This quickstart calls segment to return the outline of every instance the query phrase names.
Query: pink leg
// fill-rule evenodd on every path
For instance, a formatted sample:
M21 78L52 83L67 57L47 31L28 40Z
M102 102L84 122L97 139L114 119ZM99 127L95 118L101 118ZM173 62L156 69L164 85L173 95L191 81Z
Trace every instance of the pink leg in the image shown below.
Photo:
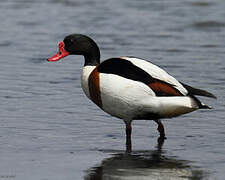
M125 121L127 122L124 121L126 125L126 150L127 152L131 152L132 150L131 136L132 130L131 121Z
M161 121L159 120L155 120L155 121L158 125L157 131L158 130L160 134L160 138L162 139L166 139L165 134L165 130L163 125Z

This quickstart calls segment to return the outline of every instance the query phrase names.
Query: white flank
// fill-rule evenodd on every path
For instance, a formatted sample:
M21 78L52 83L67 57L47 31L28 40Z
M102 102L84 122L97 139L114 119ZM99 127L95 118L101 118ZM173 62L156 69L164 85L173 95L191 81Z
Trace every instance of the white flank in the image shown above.
M195 100L193 98L186 96L176 96L172 97L156 97L146 98L145 100L141 101L145 108L144 111L147 112L151 107L152 109L152 111L158 114L162 117L164 118L168 118L177 116L191 112L197 110L199 107Z
M154 92L147 86L143 83L124 78L117 75L112 74L108 74L100 73L100 87L102 103L102 107L104 111L112 115L122 119L129 120L133 119L138 116L149 114L157 114L164 118L174 117L183 114L196 110L199 108L197 103L192 98L187 96L165 97L156 97Z
M131 80L114 74L110 74L100 73L100 88L102 104L102 109L113 116L126 120L132 120L136 117L148 114L158 114L163 118L167 118L176 116L190 112L195 110L199 108L195 100L190 97L186 96L164 97L157 97L154 92L148 86L141 82ZM156 66L148 62L138 59L125 57L130 61L147 72L153 77L167 82L174 85L178 89L184 94L187 93L186 89L175 79L163 70ZM81 82L82 88L88 98L90 98L88 83L88 79L91 73L96 66L84 66L81 78Z
M124 119L131 119L135 116L141 112L139 112L143 107L141 101L147 98L155 96L155 94L149 87L142 83L137 81L135 81L121 77L117 75L111 74L107 74L101 73L100 76L100 87L102 103L104 111L114 116Z

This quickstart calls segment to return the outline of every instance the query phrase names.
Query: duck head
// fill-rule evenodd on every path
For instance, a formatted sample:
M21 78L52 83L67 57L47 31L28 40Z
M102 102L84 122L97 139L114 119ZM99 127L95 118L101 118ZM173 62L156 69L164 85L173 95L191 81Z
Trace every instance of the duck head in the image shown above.
M83 55L85 59L85 65L98 65L100 62L100 51L96 43L90 37L80 34L72 34L67 36L66 36L63 41L59 42L58 47L59 49L57 53L53 56L48 59L48 61L55 62L53 61L57 61L69 55Z

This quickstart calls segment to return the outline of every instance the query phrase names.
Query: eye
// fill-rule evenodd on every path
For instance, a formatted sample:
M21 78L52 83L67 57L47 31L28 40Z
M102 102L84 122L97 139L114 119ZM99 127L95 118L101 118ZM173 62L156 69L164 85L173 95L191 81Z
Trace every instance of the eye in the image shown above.
M68 43L68 46L72 46L73 42L72 39L69 39L67 43Z

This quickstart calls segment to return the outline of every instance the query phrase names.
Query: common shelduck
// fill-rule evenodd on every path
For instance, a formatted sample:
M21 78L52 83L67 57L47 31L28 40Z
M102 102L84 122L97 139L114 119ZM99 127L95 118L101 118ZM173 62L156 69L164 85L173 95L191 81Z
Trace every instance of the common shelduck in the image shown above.
M201 89L197 89L180 82L159 67L145 60L139 58L126 56L107 59L100 64L100 51L94 40L87 36L80 34L72 34L65 37L65 38L58 46L59 50L56 55L48 59L48 61L57 61L69 55L84 55L84 65L81 77L81 82L82 88L87 97L93 101L96 105L109 114L118 118L123 119L126 125L126 142L127 146L131 146L131 124L132 120L154 120L158 125L158 130L160 134L160 139L165 139L165 134L164 127L160 119L165 118L171 118L200 109L210 109L210 107L200 102L195 96L196 95L216 98L213 94Z

